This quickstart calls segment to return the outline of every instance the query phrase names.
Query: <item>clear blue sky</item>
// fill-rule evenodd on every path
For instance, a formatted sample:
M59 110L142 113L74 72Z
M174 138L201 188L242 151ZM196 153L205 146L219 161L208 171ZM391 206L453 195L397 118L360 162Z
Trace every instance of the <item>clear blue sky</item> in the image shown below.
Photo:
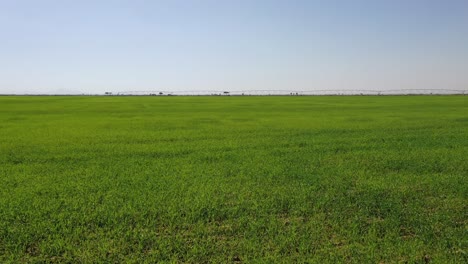
M229 90L274 89L308 90L321 89L468 89L468 0L356 0L350 1L276 0L185 0L157 1L129 0L125 1L49 0L0 0L0 93L51 92L71 92L100 93L106 91L151 90Z

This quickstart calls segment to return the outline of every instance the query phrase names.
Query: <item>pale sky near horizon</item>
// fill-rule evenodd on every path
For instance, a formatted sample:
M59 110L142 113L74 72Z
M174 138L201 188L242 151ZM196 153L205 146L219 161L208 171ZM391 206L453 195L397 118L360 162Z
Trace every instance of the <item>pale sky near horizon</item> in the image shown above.
M298 0L270 1L262 0L175 0L171 1L115 0L87 1L55 0L0 0L0 93L51 93L64 92L97 93L142 90L166 91L215 90L340 90L433 89L468 89L468 1L464 0L380 0L328 1Z

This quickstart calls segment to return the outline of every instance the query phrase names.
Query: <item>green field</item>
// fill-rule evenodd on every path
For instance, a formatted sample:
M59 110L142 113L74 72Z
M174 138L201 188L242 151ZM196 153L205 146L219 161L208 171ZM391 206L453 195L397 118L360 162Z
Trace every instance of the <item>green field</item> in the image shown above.
M2 96L0 100L0 262L77 262L94 263L98 262L275 263L351 263L463 263L468 261L468 96L381 96L217 97L62 97L56 96L26 97Z

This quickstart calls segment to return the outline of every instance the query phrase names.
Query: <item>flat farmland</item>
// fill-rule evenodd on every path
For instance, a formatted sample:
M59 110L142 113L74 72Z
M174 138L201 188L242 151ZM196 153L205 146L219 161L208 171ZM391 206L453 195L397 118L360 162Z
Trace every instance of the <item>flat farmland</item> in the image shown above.
M0 101L0 263L40 262L117 262L140 263L168 262L197 263L339 263L463 263L468 261L468 96L224 96L220 97L148 96L1 96Z

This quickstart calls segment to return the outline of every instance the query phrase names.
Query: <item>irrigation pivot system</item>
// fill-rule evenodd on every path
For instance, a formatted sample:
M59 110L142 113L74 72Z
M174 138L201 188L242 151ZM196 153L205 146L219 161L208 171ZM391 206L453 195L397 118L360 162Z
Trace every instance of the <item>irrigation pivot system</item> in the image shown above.
M390 90L244 90L228 91L204 90L182 91L123 91L115 93L107 92L104 94L109 95L141 95L164 96L182 95L189 96L204 96L208 95L215 96L228 96L232 95L239 96L258 95L262 96L287 95L296 96L303 95L301 96L310 95L453 95L463 95L468 94L468 90L452 89L394 89Z

